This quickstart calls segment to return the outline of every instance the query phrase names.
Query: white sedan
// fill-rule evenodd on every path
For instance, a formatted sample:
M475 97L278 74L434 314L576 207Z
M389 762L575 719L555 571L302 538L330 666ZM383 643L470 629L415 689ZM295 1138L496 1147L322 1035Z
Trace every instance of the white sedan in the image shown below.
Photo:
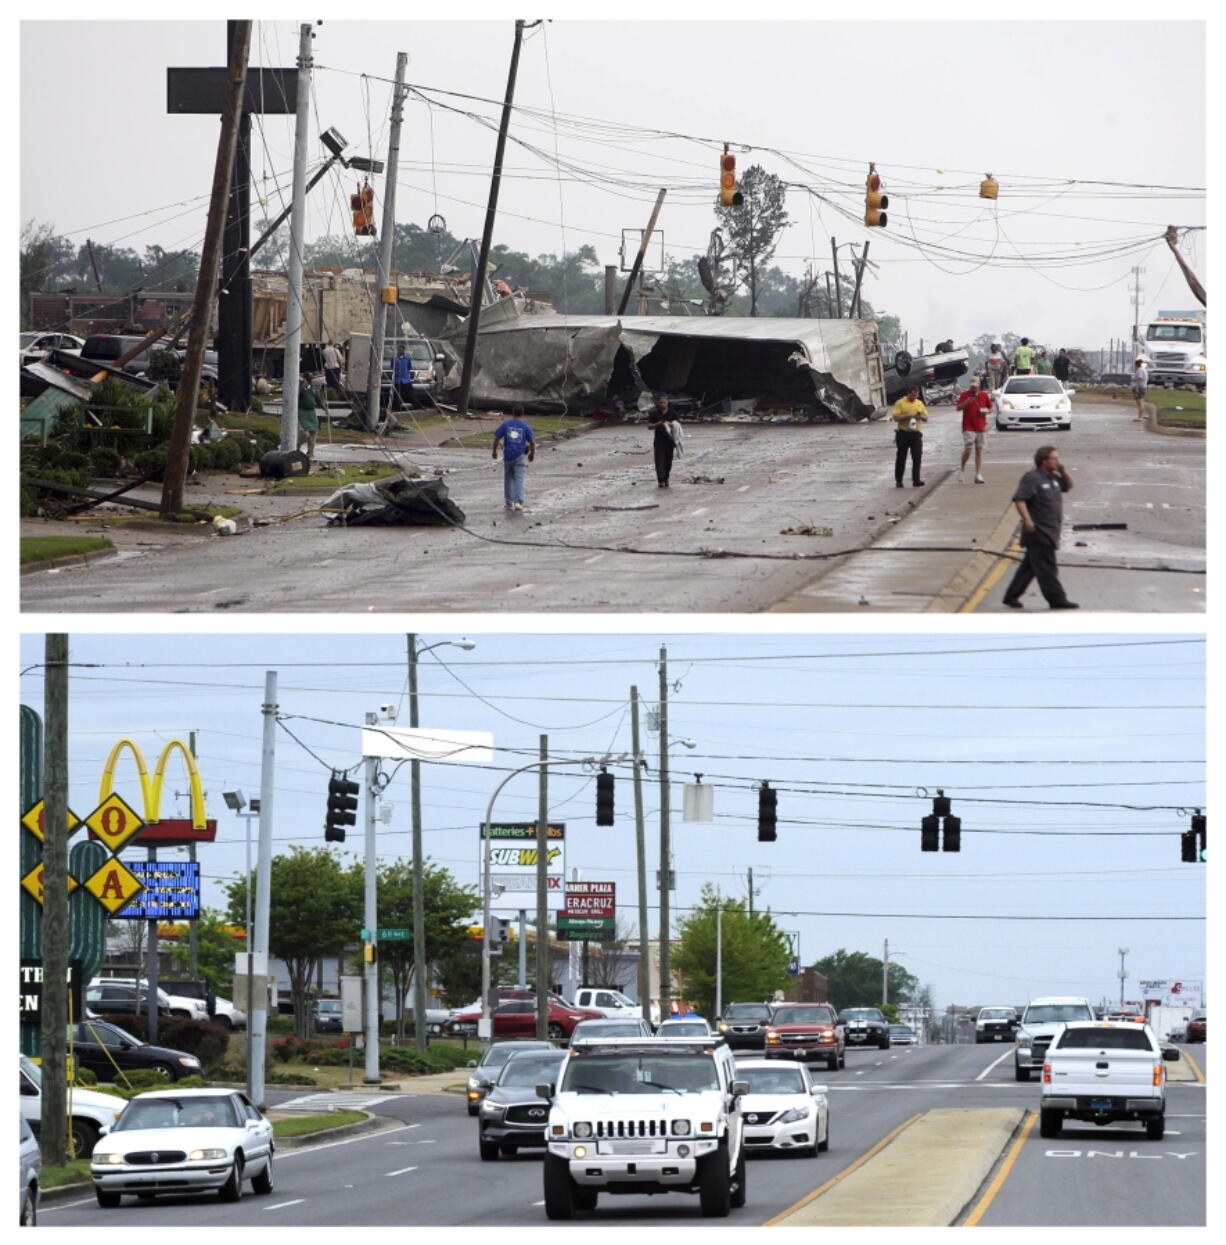
M1071 396L1075 393L1054 376L1036 375L1009 376L1002 388L992 393L997 430L1024 429L1071 428Z
M112 1129L106 1130L92 1153L90 1168L98 1204L105 1208L117 1207L125 1193L149 1201L159 1194L216 1191L224 1202L239 1201L244 1180L250 1180L256 1195L273 1192L274 1141L272 1127L241 1091L206 1088L177 1090L169 1088L140 1094L131 1101Z
M829 1111L826 1085L814 1084L809 1069L804 1064L760 1059L736 1060L736 1078L749 1082L749 1092L741 1098L743 1140L748 1150L793 1150L812 1155L829 1148Z

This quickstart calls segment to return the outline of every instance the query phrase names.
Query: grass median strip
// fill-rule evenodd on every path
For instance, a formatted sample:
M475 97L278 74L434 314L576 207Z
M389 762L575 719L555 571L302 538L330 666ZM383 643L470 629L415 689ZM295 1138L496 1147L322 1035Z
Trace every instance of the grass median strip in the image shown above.
M46 536L42 537L22 537L20 541L21 564L26 565L73 555L80 555L112 549L114 544L107 538L78 536Z
M281 1138L298 1137L314 1133L327 1131L367 1119L365 1111L343 1110L320 1115L314 1115L278 1120L273 1123L274 1136Z

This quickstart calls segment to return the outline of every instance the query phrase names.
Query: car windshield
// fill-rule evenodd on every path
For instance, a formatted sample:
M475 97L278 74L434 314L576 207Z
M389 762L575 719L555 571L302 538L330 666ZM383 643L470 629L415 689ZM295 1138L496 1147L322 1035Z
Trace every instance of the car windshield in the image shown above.
M861 1008L857 1009L845 1009L841 1014L842 1019L846 1020L867 1021L883 1021L884 1017L879 1010L870 1008Z
M1094 1019L1089 1007L1084 1004L1051 1004L1028 1007L1024 1019L1025 1024L1035 1024L1077 1021Z
M760 1004L733 1004L728 1007L724 1014L726 1019L770 1019L771 1009L768 1005Z
M637 1022L613 1021L606 1022L594 1021L585 1021L576 1026L575 1036L585 1037L612 1037L641 1035L642 1029Z
M1006 383L1004 391L1010 394L1036 395L1051 394L1060 394L1064 392L1062 383L1056 378L1051 376L1025 376L1010 378Z
M41 1067L25 1055L21 1055L20 1060L21 1069L32 1082L41 1089Z
M500 1086L525 1087L554 1081L565 1056L560 1053L554 1055L544 1054L537 1055L519 1054L506 1062L496 1082Z
M689 1021L666 1022L660 1026L658 1032L659 1036L709 1036L710 1031L705 1022Z
M491 1046L479 1062L478 1066L484 1069L499 1068L515 1055L523 1052L525 1048L503 1043Z
M114 1045L117 1040L129 1042L134 1046L145 1045L143 1041L114 1024L98 1022L84 1022L76 1027L76 1041L85 1042L101 1042Z
M1121 1028L1094 1027L1081 1029L1066 1029L1058 1042L1058 1049L1115 1049L1148 1051L1152 1049L1148 1033L1141 1027Z
M184 1097L162 1096L150 1098L138 1098L131 1101L115 1125L114 1131L127 1131L141 1129L225 1127L238 1127L231 1097L219 1096L213 1097Z
M317 1010L322 1013L335 1014L340 1014L342 1011L342 1004L341 1000L320 1000L317 1004Z
M715 1062L710 1056L697 1053L619 1052L596 1053L568 1059L560 1090L581 1093L624 1094L694 1093L717 1089L719 1085Z
M24 347L30 345L42 335L38 333L22 333L20 336L20 346Z
M424 343L412 343L406 349L406 354L416 363L422 363L429 364L432 360L432 353L428 344Z
M892 1024L890 1028L891 1033L900 1034L909 1034L914 1031L909 1026L901 1024Z
M755 1094L802 1094L806 1092L802 1070L795 1065L782 1065L771 1068L755 1068L746 1067L738 1068L737 1077L749 1083L749 1092Z
M1015 1015L1013 1009L1005 1008L989 1008L982 1009L979 1015L979 1020L1012 1019Z
M830 1023L832 1018L829 1012L823 1008L809 1007L782 1007L775 1010L772 1024L807 1023Z
M1168 324L1157 324L1148 326L1146 337L1147 341L1199 343L1202 339L1200 326L1195 325Z

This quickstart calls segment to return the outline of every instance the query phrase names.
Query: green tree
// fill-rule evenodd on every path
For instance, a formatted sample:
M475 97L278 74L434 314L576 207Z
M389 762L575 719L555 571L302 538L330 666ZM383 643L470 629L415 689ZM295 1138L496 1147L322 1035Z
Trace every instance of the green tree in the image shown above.
M195 923L196 933L196 958L198 975L206 979L214 991L227 995L234 975L234 955L245 948L245 939L235 937L233 925L225 915L218 910L203 908ZM184 976L189 970L190 950L188 938L185 933L170 950L170 959L177 973Z
M480 901L476 889L459 885L449 871L425 861L423 868L423 891L426 927L426 957L428 967L442 952L459 946L467 940L467 920ZM412 890L412 863L406 859L385 863L379 870L377 882L378 923L381 928L413 928ZM379 944L380 974L386 974L394 992L396 1033L398 1042L403 1039L403 1013L412 984L414 957L412 941L386 941ZM357 886L361 886L361 864L355 863Z
M770 915L760 914L750 917L743 901L721 897L709 883L704 885L697 906L679 923L678 944L672 958L672 968L681 982L681 994L707 1016L715 1014L717 914L722 908L722 1000L766 1000L791 981L788 970L790 955L785 935L775 925Z
M55 288L61 282L72 259L73 247L69 239L56 234L53 226L46 223L38 223L31 219L24 223L20 234L19 263L20 322L23 328L30 324L30 296L33 292Z
M328 848L294 846L288 855L278 855L272 859L269 934L270 953L285 962L290 979L296 1034L307 1038L312 1035L310 988L322 956L338 954L358 939L362 921L362 894L359 871L343 866L340 857ZM227 886L229 919L238 923L243 920L247 882L245 876Z
M750 165L739 182L744 203L739 207L716 207L715 212L726 240L726 256L731 263L734 286L746 285L749 292L749 314L756 317L761 283L766 267L773 256L781 233L790 220L785 207L786 185L779 176L766 172L760 165Z
M446 996L448 1008L462 1007L480 999L482 971L482 944L479 938L466 936L454 945L444 946L434 959L433 968L436 979ZM513 983L517 973L517 961L512 953L491 956L491 982L494 986Z
M862 952L850 952L840 949L813 964L814 969L827 978L828 997L836 1008L867 1006L881 1007L882 1001L882 961ZM892 1001L906 998L918 987L919 981L896 962L891 961L889 967L889 994Z

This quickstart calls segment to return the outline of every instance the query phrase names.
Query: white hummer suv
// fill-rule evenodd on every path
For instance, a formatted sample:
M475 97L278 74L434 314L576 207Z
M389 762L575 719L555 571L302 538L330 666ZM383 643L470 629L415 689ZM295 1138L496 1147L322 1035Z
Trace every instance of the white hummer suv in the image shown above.
M551 1100L544 1171L544 1200L548 1219L572 1219L576 1210L594 1210L599 1193L698 1193L703 1215L720 1218L746 1203L746 1187L740 1099L749 1086L737 1078L733 1052L708 1038L610 1038L581 1040L571 1047L556 1084L537 1086L537 1093Z

